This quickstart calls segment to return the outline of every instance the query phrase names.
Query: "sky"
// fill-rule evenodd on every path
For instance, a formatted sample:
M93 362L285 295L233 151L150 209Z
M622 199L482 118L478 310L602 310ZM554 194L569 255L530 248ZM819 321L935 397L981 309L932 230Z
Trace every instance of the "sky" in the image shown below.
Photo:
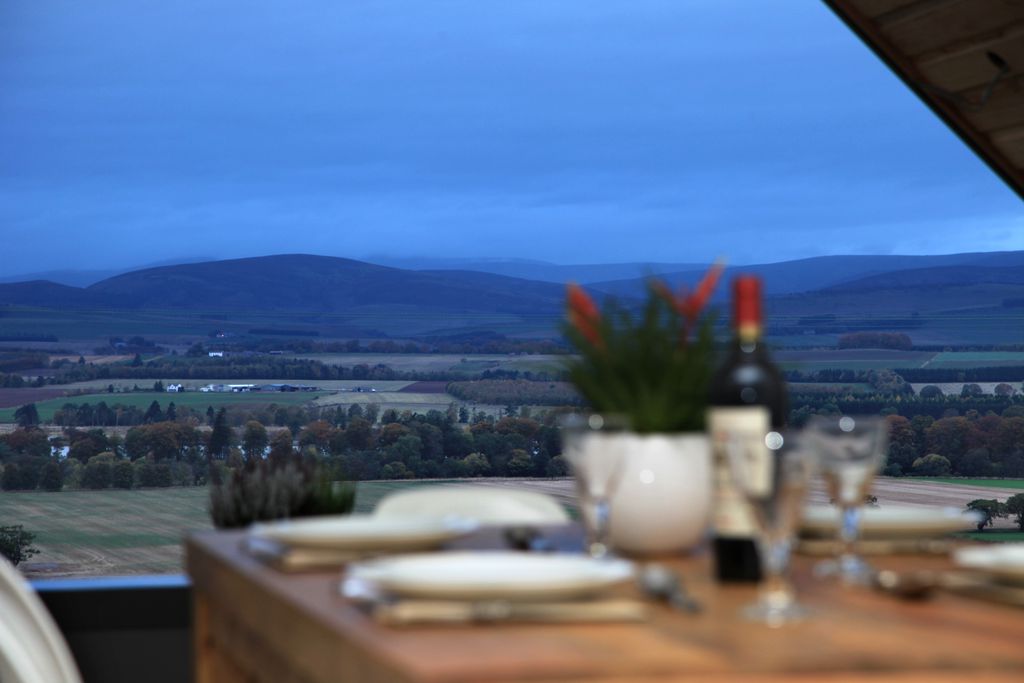
M563 263L646 261L755 263L829 254L925 254L1024 249L1024 213L1020 200L822 4L800 0L293 0L46 0L5 0L0 9L0 276L46 270L119 268L191 257L226 258L283 253L312 253L349 257L517 257Z

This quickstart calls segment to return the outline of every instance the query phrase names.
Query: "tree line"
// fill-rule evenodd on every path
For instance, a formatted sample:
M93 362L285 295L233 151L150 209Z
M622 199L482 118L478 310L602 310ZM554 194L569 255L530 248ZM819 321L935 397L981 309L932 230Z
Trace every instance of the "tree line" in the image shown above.
M84 430L71 427L52 440L38 427L23 427L0 437L0 486L5 490L36 490L58 491L67 488L91 489L205 485L215 474L223 479L256 459L298 457L310 458L328 471L349 480L492 476L563 476L568 472L561 454L555 410L538 419L528 417L528 411L497 418L452 405L446 412L433 410L423 414L352 405L316 411L298 407L272 408L259 414L241 411L231 419L224 407L215 413L211 424L198 423L195 415L145 424L129 429L123 438L99 428Z

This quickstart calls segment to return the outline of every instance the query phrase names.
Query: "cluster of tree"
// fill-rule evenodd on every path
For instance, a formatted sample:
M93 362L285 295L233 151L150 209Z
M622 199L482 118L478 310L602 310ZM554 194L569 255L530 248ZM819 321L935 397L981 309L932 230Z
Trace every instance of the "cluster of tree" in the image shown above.
M49 357L47 353L35 351L0 351L0 372L7 373L16 373L20 371L36 368L47 367Z
M60 490L65 487L94 489L206 484L218 466L234 472L245 465L296 451L351 479L499 476L563 476L567 471L561 455L554 410L539 420L529 417L529 411L508 409L508 414L498 419L451 405L447 411L429 411L426 415L386 410L381 414L379 406L355 404L328 409L281 408L259 415L276 423L292 423L270 431L264 423L250 418L242 426L232 426L242 417L253 417L252 413L241 413L231 420L224 408L217 412L210 427L193 425L191 420L161 421L130 428L122 440L99 429L66 429L61 437L51 440L38 428L18 429L0 438L0 487L6 490ZM52 455L67 446L67 457Z
M21 374L14 374L0 373L0 388L21 388L27 385L26 381Z
M108 339L108 346L95 349L96 353L101 355L110 353L125 354L148 354L163 353L165 349L152 340L148 340L141 336L133 336L127 339L115 336Z
M991 526L997 518L1012 517L1019 530L1024 531L1024 493L1011 496L1005 502L1001 502L996 499L979 499L971 501L966 505L966 509L979 512L982 516L977 525L978 531L983 531L986 527Z
M115 403L108 405L104 400L97 403L66 403L54 412L52 423L64 427L127 426L147 424L169 420L173 421L180 418L193 419L197 424L203 421L190 407L178 408L173 401L169 402L165 411L157 400L153 400L145 411L136 406ZM207 412L212 414L212 407L208 407Z
M22 525L0 526L0 554L16 566L22 562L39 553L39 550L34 547L33 542L36 535L25 530Z
M482 380L450 382L447 386L447 392L455 397L465 401L503 405L576 405L580 403L580 398L569 382L555 381L505 380L494 380Z
M960 368L938 368L934 367L918 368L900 368L895 371L908 382L921 383L991 382L1024 381L1024 366L1000 366L994 367Z
M838 349L874 348L879 349L911 350L913 346L911 338L906 333L882 332L853 332L839 336Z
M568 349L560 342L553 339L512 339L495 332L478 332L446 336L428 337L411 340L378 339L366 342L355 339L344 341L322 341L310 339L294 339L226 338L220 330L214 330L207 335L216 341L217 348L235 351L253 350L266 352L275 351L288 351L294 353L369 353L478 354L552 354L565 353Z
M936 419L926 415L918 415L911 419L895 415L889 415L890 435L888 459L884 472L890 476L912 475L923 476L1024 477L1024 415L1004 417L991 413L983 415L970 410L966 415Z
M989 395L949 395L926 397L908 394L855 394L799 393L790 395L790 405L795 407L790 411L790 423L798 426L803 424L808 416L815 413L830 414L844 413L849 414L896 414L910 418L920 415L928 415L935 419L964 414L974 410L981 414L993 413L1009 416L1024 414L1024 396L1018 394L1009 396Z
M940 399L945 395L943 391L940 387L933 385L926 385L918 392L918 396L923 400L936 399ZM959 393L960 397L977 397L985 395L981 387L975 383L964 383ZM993 393L995 397L1009 397L1014 395L1017 391L1013 386L1007 383L1000 383L995 386Z
M193 378L204 379L239 380L273 379L314 381L321 380L388 380L433 381L454 379L455 375L446 371L400 371L383 364L357 364L350 366L333 365L314 360L267 355L261 356L190 357L165 357L144 362L140 359L128 363L96 364L65 364L47 381L53 385L100 379L130 379L149 380L171 378L188 380Z

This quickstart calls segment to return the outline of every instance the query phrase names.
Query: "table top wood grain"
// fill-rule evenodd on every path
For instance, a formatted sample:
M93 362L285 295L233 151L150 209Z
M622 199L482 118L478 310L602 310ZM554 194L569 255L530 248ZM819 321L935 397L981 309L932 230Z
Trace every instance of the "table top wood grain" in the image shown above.
M794 574L801 599L815 611L806 622L774 629L741 620L738 608L756 597L754 587L721 585L711 580L708 554L659 559L679 570L692 594L706 606L701 616L683 615L655 605L649 622L614 624L513 624L389 627L377 624L361 608L339 595L339 571L284 574L247 555L239 532L203 532L187 540L187 564L203 614L238 636L244 651L229 653L244 667L246 658L266 660L301 681L421 682L504 681L584 681L654 683L678 680L829 681L833 683L862 680L914 683L956 681L974 683L1024 681L1024 610L943 593L925 601L909 602L861 588L845 588L809 576L814 558L795 557ZM901 570L942 567L949 560L931 557L876 557L876 566ZM454 545L480 548L501 547L499 535L483 533ZM572 544L577 528L548 530L563 545ZM621 594L640 597L634 587L626 586Z

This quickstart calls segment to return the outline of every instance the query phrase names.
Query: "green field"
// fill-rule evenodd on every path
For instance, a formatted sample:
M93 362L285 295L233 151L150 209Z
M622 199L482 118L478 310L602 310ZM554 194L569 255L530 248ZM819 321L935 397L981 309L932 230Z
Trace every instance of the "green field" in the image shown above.
M407 410L424 414L428 411L433 410L445 411L453 402L460 406L463 402L446 393L424 393L379 391L369 393L345 392L327 395L317 399L314 405L324 407L339 405L362 404L377 403L382 410L393 409L400 412ZM479 406L483 409L490 408L500 410L501 406Z
M1024 366L1024 352L1001 352L945 352L939 353L928 363L926 367L957 368L1016 366Z
M33 557L23 569L35 576L75 576L180 572L182 559L181 540L187 530L211 528L206 508L207 494L206 488L173 488L132 491L72 491L56 493L24 492L0 494L0 516L6 524L21 524L36 536L35 545L42 553Z
M969 478L943 477L914 477L912 481L929 481L967 486L972 486L998 488L1024 489L1024 479L994 479L979 478L975 479Z
M182 571L182 539L187 532L211 528L207 509L208 493L206 487L119 491L67 491L58 493L28 492L0 492L0 525L20 524L36 535L35 546L42 552L30 559L23 569L32 576L78 576L153 573L173 573ZM370 512L382 497L396 490L444 482L362 482L357 485L356 512Z
M117 404L136 407L144 411L155 399L164 410L172 401L178 407L187 407L203 410L210 405L215 408L238 405L249 406L274 404L283 405L294 405L306 403L326 395L325 392L274 392L270 393L258 392L193 392L175 393L153 392L133 392L129 393L102 393L63 397L35 403L42 422L52 422L54 412L67 403L90 403L95 404L104 401L109 407ZM17 408L0 409L0 423L14 423L14 413Z
M372 366L382 364L401 372L446 372L472 374L494 369L539 372L559 372L565 356L539 354L533 355L487 354L412 354L334 353L332 354L305 354L290 356L295 358L318 361L330 365L350 366L360 364Z

